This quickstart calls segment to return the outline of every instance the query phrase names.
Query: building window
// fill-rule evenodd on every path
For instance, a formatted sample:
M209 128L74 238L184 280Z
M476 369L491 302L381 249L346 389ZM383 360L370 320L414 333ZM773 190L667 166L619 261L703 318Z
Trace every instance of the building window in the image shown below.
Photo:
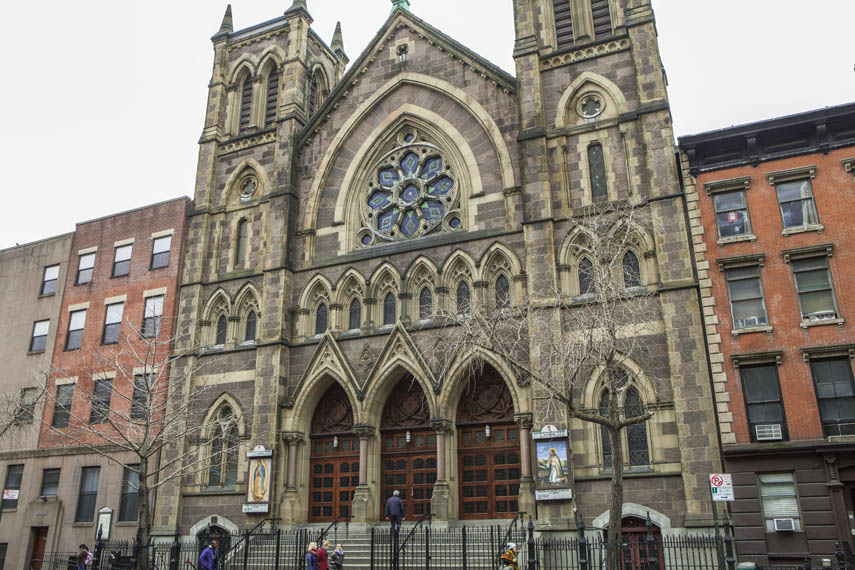
M163 309L164 295L159 295L145 298L144 315L142 330L142 336L146 338L153 338L159 336Z
M760 265L746 267L727 269L725 273L734 329L748 328L767 325L768 323L760 277Z
M458 315L469 315L471 309L470 305L471 299L469 284L465 281L461 281L458 285L456 293L456 307Z
M319 85L318 74L316 73L311 76L309 88L309 107L308 111L309 117L312 117L320 104L319 97L320 86Z
M61 470L58 468L43 469L43 475L40 496L44 497L49 496L56 496L58 492L58 486Z
M788 439L786 422L776 365L772 363L753 365L744 365L739 367L751 441L771 441Z
M166 267L169 265L169 261L171 245L171 236L165 236L153 240L153 244L150 269L156 269Z
M120 336L120 329L122 320L124 303L114 303L106 306L104 328L102 336L102 345L115 344L119 342Z
M46 347L46 342L49 330L49 320L42 320L34 323L29 352L43 352Z
M152 377L150 374L144 375L140 374L134 376L134 388L132 398L130 417L132 421L145 421L149 414L152 383Z
M89 424L102 424L107 422L110 411L110 407L112 391L112 379L103 379L95 381Z
M31 423L34 419L35 404L39 397L40 393L39 388L31 387L26 387L21 390L20 399L19 403L15 411L14 423L18 425Z
M593 20L594 39L599 39L612 36L612 25L609 4L609 0L591 0L591 9Z
M315 335L321 335L326 332L328 323L328 310L326 304L322 303L318 305L316 310L315 321Z
M227 333L227 320L225 315L221 315L217 321L216 327L215 346L221 346L225 345L226 341Z
M67 333L65 350L75 350L80 348L81 346L86 316L86 309L70 312L69 319L68 333Z
M235 266L243 266L245 262L246 258L247 234L247 222L245 219L241 219L237 226L235 246Z
M127 522L136 521L138 517L139 497L139 464L124 467L119 510L119 522Z
M611 442L609 437L609 433L606 427L601 425L600 427L602 446L602 454L603 468L607 470L613 468L613 456ZM601 416L608 417L609 413L609 391L604 391L601 395L598 408L598 411Z
M772 532L781 529L782 522L785 526L786 530L801 531L798 501L793 473L770 473L758 475L761 503L767 531ZM789 521L792 521L792 526L788 525Z
M22 482L22 478L24 469L24 465L8 465L2 501L2 509L16 509L18 502L18 498Z
M211 441L211 456L209 472L209 486L214 487L224 486L231 487L236 483L237 476L239 433L231 407L225 406L220 412Z
M357 330L361 328L361 322L362 318L361 314L362 308L359 299L355 298L351 301L349 309L349 318L348 329L352 331Z
M278 84L279 74L278 67L273 67L268 74L267 83L266 105L265 114L265 126L270 127L274 122L276 118L278 98Z
M116 277L125 276L129 274L132 250L132 245L123 245L125 246L116 247L115 250L112 272L112 277Z
M795 280L802 318L812 321L837 318L837 312L835 298L832 286L830 272L826 255L811 258L792 260L791 264Z
M502 309L510 307L510 285L506 275L499 275L495 284L495 293L496 309Z
M557 49L561 49L572 45L574 41L574 37L572 17L572 12L570 0L553 0L553 10L555 26Z
M394 294L390 292L384 297L383 308L383 325L391 325L395 323L396 317L396 306Z
M244 132L249 128L251 119L252 92L253 90L251 78L246 77L242 85L240 103L239 126L239 132Z
M423 287L419 295L419 320L427 320L431 319L433 311L432 304L432 293L428 287Z
M855 388L849 359L845 357L816 360L811 361L811 366L823 429L824 436L855 435Z
M629 466L646 466L650 464L647 432L646 427L646 423L638 423L627 426L626 430L629 456ZM643 405L638 391L634 388L630 388L627 392L625 397L624 408L625 418L631 418L641 416L644 412Z
M57 387L54 405L54 409L51 427L60 428L68 427L70 415L70 410L72 403L74 388L74 384L64 384Z
M799 180L779 183L775 185L784 227L786 229L813 226L819 223L813 197L810 179Z
M713 199L719 238L728 238L752 234L752 230L750 220L745 191L737 191L714 195Z
M59 270L59 264L45 267L44 271L42 284L40 290L40 295L51 295L55 294Z
M247 315L246 319L244 341L247 342L253 342L256 340L257 318L255 311L250 311Z
M78 261L78 268L76 282L77 285L85 284L92 281L94 268L95 252L91 253L80 255Z
M100 471L100 467L84 467L81 472L81 480L80 484L77 508L75 518L75 522L92 522L95 511Z
M601 200L608 197L605 165L604 161L603 148L600 143L594 143L587 148L592 201Z
M622 265L624 280L625 288L641 287L640 270L640 266L638 258L635 253L631 251L627 251L624 256L622 261Z
M585 295L594 294L596 291L596 287L594 279L594 270L592 262L586 257L580 260L578 268L578 275L579 295Z

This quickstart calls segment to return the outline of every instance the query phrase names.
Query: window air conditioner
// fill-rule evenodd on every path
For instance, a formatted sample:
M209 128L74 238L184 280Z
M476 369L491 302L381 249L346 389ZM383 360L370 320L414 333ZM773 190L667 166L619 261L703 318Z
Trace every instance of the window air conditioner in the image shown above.
M782 430L780 424L763 424L755 426L755 435L757 441L782 440Z
M836 316L834 311L827 311L823 312L815 313L808 315L809 321L818 321L832 319Z
M762 324L760 317L754 316L756 317L749 317L737 322L741 323L741 328L746 328L759 326Z
M795 530L795 524L794 519L790 518L774 518L774 530L777 532L791 532Z

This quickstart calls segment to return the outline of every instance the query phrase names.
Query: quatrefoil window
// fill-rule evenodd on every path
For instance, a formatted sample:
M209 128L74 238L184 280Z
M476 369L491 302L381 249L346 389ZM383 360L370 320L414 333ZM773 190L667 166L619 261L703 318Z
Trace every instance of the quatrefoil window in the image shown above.
M363 225L357 235L357 246L366 247L382 243L407 240L433 233L458 230L462 228L462 219L459 208L459 182L447 157L439 148L419 137L413 129L406 129L397 138L397 146L381 158L372 169L372 176L368 183L362 210Z
M582 117L586 119L591 119L596 117L601 114L604 108L604 102L598 94L590 93L580 99L577 106L577 113Z

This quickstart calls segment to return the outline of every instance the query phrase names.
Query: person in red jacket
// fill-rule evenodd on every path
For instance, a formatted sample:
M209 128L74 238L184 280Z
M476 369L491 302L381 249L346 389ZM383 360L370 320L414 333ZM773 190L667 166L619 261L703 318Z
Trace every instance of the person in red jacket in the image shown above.
M328 559L328 552L331 545L329 540L323 540L322 547L318 549L317 553L318 563L318 570L329 570Z

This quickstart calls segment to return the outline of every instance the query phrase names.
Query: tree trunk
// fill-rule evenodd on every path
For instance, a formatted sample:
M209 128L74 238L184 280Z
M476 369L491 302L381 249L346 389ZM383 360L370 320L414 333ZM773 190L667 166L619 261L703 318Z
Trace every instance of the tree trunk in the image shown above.
M137 564L138 570L148 570L149 566L148 553L148 548L150 537L150 491L147 480L148 474L148 467L147 458L143 458L139 464L139 483L138 492L139 496L138 513L138 535L141 548L138 553Z
M620 570L622 513L623 497L623 451L619 429L608 426L607 429L612 452L611 500L609 514L609 524L607 534L608 549L607 554L607 570Z

